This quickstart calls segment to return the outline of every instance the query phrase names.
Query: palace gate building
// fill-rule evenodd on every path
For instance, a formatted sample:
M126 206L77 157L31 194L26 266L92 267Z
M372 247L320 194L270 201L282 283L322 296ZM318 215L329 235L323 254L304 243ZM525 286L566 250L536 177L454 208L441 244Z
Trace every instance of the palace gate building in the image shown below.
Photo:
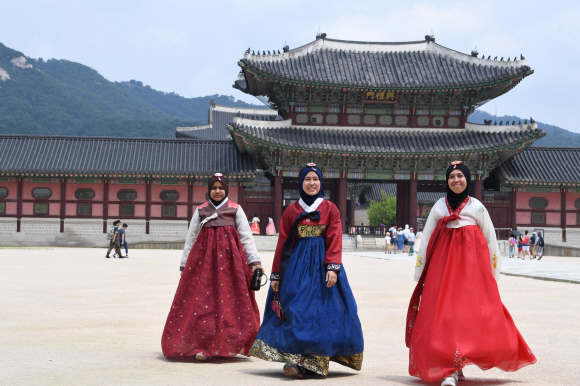
M333 40L321 35L307 45L280 53L247 51L238 64L241 70L233 87L266 103L271 110L209 105L208 125L175 129L176 139L141 139L82 137L0 136L0 244L21 242L31 237L53 237L55 244L101 237L114 218L128 221L136 241L184 239L187 226L195 207L206 200L208 176L219 171L230 179L230 198L241 203L249 217L257 214L265 228L269 214L277 225L285 207L297 199L297 172L308 162L315 162L324 171L324 190L341 212L344 232L353 225L355 204L378 198L381 190L397 197L397 224L416 226L418 217L445 191L445 171L451 160L463 160L472 172L472 195L484 202L497 228L542 229L548 242L580 242L579 149L529 147L544 134L533 121L503 125L468 123L468 116L479 106L507 92L533 72L523 57L507 61L478 58L476 51L466 55L439 45L428 35L424 41L401 43L374 43Z

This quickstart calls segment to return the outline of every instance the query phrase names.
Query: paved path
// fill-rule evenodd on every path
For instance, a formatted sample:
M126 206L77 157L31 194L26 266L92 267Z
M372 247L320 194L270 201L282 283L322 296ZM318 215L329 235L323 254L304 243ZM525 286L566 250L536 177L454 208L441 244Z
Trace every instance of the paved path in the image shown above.
M160 347L161 334L179 277L178 268L181 252L173 250L133 250L130 260L104 259L104 249L0 249L0 385L274 385L286 380L281 373L281 364L246 358L239 358L199 363L192 359L172 360L163 357ZM404 344L404 328L407 305L414 286L412 279L415 259L407 256L389 256L389 260L372 253L345 253L344 262L350 283L357 301L365 339L364 368L360 373L333 363L327 380L306 380L307 384L343 385L426 385L419 380L407 375L408 351ZM502 299L523 335L538 359L538 363L514 373L505 373L494 369L484 372L472 366L466 369L467 380L459 386L486 385L578 385L580 356L580 285L502 275L499 286ZM271 267L272 252L266 252L261 255L265 267ZM258 304L263 311L266 291L257 292ZM515 261L526 265L538 263ZM545 257L547 263L556 261Z
M574 257L553 257L547 256L538 261L537 259L533 260L525 260L514 258L502 258L502 263L501 272L507 275L518 276L538 279L569 282L580 284L580 258ZM396 260L414 260L416 256L410 256L407 254L386 254L383 252L348 252L344 255L348 255L379 259Z

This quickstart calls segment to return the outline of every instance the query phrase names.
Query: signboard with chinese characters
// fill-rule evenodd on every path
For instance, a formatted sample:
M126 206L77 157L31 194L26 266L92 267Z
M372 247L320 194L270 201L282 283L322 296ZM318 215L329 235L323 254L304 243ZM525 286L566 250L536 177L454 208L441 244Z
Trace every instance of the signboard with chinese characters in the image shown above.
M363 102L384 103L397 103L398 96L398 92L390 91L364 91Z

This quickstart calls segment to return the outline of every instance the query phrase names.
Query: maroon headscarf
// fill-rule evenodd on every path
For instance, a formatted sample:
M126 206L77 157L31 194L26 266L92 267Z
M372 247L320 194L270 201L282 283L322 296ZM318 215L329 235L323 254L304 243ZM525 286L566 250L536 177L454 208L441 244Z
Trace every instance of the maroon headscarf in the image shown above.
M216 201L211 198L211 192L213 185L216 181L219 181L222 185L224 187L225 195L224 199L228 196L228 182L226 178L220 173L216 173L209 179L208 186L208 195L209 199L212 203L214 206L218 206L223 200L223 199L219 201Z

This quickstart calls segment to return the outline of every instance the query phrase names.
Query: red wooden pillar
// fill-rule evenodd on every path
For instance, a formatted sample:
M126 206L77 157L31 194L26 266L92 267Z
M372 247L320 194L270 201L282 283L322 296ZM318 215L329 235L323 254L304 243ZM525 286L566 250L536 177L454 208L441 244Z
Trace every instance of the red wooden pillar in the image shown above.
M403 228L406 223L408 215L407 212L408 207L406 203L409 195L409 181L405 180L398 180L397 183L397 193L396 212L397 226Z
M23 199L23 182L22 177L18 178L17 199L17 232L21 232L22 207Z
M283 204L283 192L282 181L280 176L275 176L274 193L274 223L277 229L280 229L280 223L282 214Z
M473 181L473 185L471 189L471 193L472 197L473 197L480 201L482 200L482 181L481 179L477 179Z
M517 227L517 215L516 217L517 209L517 197L518 195L517 188L513 187L512 190L510 198L510 222L509 227L515 230Z
M417 226L417 179L413 179L409 181L408 207L408 223L410 227L414 228L414 232L418 231Z
M109 188L108 179L104 178L103 179L103 233L107 233L108 208L109 200Z
M151 207L152 199L151 185L151 181L147 179L146 184L146 203L145 214L146 226L145 233L148 234L150 233Z
M562 187L561 196L561 217L562 237L562 241L565 242L567 237L566 234L566 219L567 189L563 188Z
M187 193L187 213L188 229L193 215L193 182L189 181Z
M64 223L65 217L66 189L67 189L66 178L62 178L61 181L61 186L60 207L60 233L64 233Z
M346 226L347 204L347 178L339 178L338 181L337 188L338 188L336 201L340 213L340 217L342 225L342 234L346 233Z
M351 200L347 200L347 221L349 226L352 227L356 225L354 222L355 218L355 200L353 199L349 199ZM351 233L349 229L347 229L347 233Z

